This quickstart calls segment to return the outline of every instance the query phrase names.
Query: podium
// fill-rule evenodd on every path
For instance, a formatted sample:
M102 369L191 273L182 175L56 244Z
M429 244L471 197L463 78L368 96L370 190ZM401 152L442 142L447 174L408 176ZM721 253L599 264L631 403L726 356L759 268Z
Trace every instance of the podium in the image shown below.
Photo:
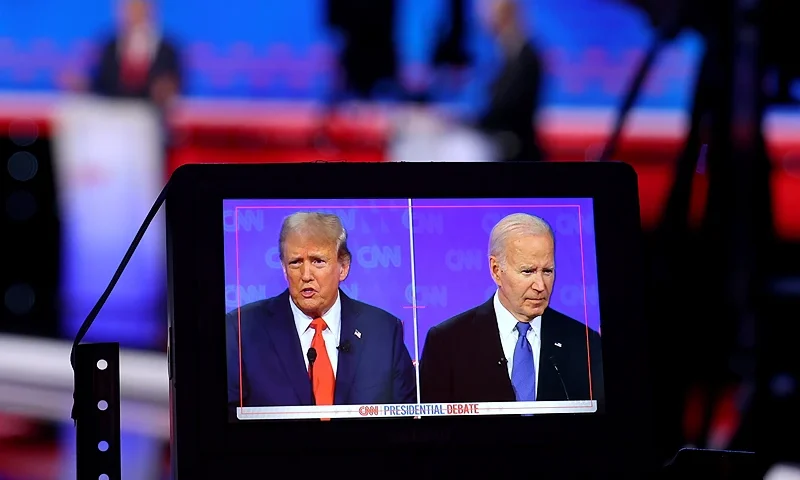
M393 133L387 152L389 160L395 162L495 162L499 156L497 149L488 138L479 132L432 113L424 109L415 109L411 108L395 115Z
M104 290L165 182L165 159L162 124L159 113L147 103L90 97L64 98L56 108L52 132L56 183L62 226L62 277L61 282L62 334L73 337L82 322ZM86 338L88 342L119 342L124 346L152 348L164 346L167 328L166 289L165 226L163 215L159 214L151 225L127 268ZM121 432L122 478L155 478L160 472L152 471L162 453L160 440L131 432ZM70 423L62 431L66 451L75 450L75 430ZM66 455L62 470L65 478L74 478L75 455Z
M63 334L73 335L108 283L165 181L163 130L158 111L146 102L81 96L64 98L56 108L53 136L55 171L58 199L63 228L61 309L64 314ZM166 330L166 310L161 311L159 319L153 308L162 308L166 285L164 221L161 215L151 226L131 262L90 333L91 341L120 341L137 346L151 346L154 339L163 337L164 333L154 329Z

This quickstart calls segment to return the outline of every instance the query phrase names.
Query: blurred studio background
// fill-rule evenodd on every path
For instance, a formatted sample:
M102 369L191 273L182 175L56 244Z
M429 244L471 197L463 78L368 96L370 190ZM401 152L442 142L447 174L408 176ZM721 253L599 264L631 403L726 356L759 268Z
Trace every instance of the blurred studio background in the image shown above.
M68 360L71 339L103 290L170 172L182 164L207 162L402 161L625 161L638 171L647 256L648 306L658 447L665 461L686 444L711 448L769 449L777 460L795 461L797 443L760 430L771 425L796 438L797 357L790 328L800 317L800 59L796 34L800 11L795 0L705 2L594 0L239 0L218 2L179 0L0 0L0 151L2 319L0 323L0 480L74 479L74 430L70 417L73 379ZM169 450L165 277L163 224L155 222L86 340L122 342L122 471L125 479L167 479ZM243 289L242 298L256 300L260 292ZM627 102L624 128L614 130Z

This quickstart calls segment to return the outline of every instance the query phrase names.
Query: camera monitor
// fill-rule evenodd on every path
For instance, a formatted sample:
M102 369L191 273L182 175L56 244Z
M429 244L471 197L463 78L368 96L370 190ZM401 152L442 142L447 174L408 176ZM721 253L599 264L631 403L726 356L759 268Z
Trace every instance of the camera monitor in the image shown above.
M592 198L500 198L470 199L390 198L386 199L227 199L223 201L225 244L228 399L239 420L261 420L466 415L596 413L603 396L602 356Z
M635 419L642 401L643 361L638 351L637 290L638 207L635 177L624 165L433 164L343 164L191 166L178 171L168 201L171 285L173 290L171 330L171 375L177 448L203 437L211 443L228 438L221 451L241 441L250 450L260 442L289 442L298 434L355 435L375 448L376 439L473 423L500 432L511 423L576 426L561 437Z

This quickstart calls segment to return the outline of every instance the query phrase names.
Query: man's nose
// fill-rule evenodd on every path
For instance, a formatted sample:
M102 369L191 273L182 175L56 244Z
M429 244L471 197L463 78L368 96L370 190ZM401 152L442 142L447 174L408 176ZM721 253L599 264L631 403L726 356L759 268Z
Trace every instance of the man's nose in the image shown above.
M311 273L311 267L308 263L304 264L301 270L302 280L305 281L309 281L313 280L313 277Z
M531 288L538 292L544 291L545 287L543 276L540 274L536 274L533 276L533 280Z

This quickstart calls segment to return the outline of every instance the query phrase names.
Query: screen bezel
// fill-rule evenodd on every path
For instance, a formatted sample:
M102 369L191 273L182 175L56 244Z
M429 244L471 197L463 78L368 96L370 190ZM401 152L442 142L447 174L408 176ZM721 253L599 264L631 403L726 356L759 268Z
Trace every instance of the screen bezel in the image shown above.
M167 198L168 265L170 285L170 360L174 465L186 478L210 472L227 472L247 459L270 455L285 459L307 450L309 439L327 446L327 452L379 451L391 456L425 445L430 449L476 447L489 456L500 444L525 445L533 452L546 446L547 456L539 461L554 463L560 451L596 458L599 471L620 461L622 452L643 460L649 447L649 388L647 384L646 327L642 314L641 238L637 182L634 170L625 164L517 163L403 163L381 164L319 163L309 164L237 165L186 165L174 172ZM228 422L224 313L223 199L344 198L593 198L605 390L605 413L522 417L489 416L412 419L344 420L328 422L300 421ZM524 178L535 179L531 187L521 182Z

